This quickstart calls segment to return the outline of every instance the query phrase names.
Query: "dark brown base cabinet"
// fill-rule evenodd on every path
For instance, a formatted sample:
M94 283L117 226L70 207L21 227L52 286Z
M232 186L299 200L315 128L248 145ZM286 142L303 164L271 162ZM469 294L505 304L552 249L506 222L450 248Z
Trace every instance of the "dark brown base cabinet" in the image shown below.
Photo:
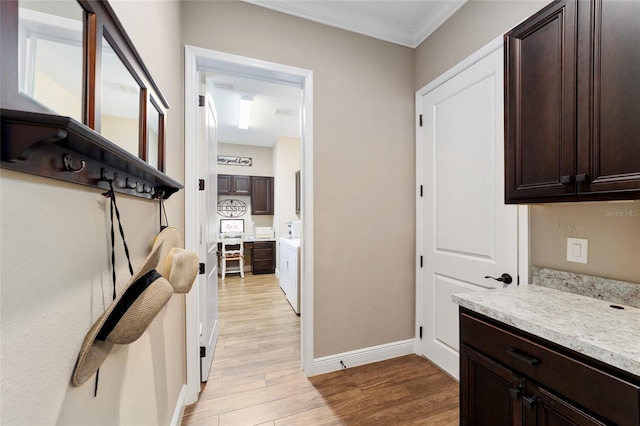
M505 35L505 158L506 188L505 199L507 203L557 202L640 198L640 48L640 1L586 0L556 0Z
M472 426L543 425L623 425L636 426L640 424L640 378L624 373L535 337L460 307L460 424Z
M253 242L252 263L252 274L264 274L275 273L275 241L259 241Z

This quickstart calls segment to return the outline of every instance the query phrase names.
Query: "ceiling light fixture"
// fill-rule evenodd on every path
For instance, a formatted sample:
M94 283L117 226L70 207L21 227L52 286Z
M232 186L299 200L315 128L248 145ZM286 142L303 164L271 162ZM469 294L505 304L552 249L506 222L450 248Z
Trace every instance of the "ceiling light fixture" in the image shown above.
M248 129L253 102L253 99L249 97L241 97L239 103L238 128L239 129Z

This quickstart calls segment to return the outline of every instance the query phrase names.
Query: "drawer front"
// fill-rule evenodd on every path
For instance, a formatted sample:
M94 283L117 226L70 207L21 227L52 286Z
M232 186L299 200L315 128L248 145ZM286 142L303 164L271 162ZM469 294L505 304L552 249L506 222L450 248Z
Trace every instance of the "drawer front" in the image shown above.
M254 259L252 265L252 273L254 274L267 273L272 273L274 270L273 262L270 260L258 260Z
M461 342L488 356L519 373L544 386L606 419L620 425L640 425L640 383L631 383L532 341L462 312L460 318L460 332Z
M273 249L274 245L274 242L260 242L254 241L253 244L254 249Z
M273 250L271 249L260 249L254 248L253 253L253 258L257 260L271 260L273 257Z

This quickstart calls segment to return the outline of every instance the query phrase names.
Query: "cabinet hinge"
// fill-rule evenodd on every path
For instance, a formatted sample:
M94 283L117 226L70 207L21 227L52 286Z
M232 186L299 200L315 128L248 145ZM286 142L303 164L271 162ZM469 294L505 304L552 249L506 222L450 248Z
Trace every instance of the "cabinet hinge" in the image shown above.
M204 107L205 105L205 96L203 95L199 95L198 98L198 106L200 107Z
M205 274L205 263L199 263L199 274Z
M420 197L423 197L423 185L420 185Z
M200 346L200 357L202 358L206 357L206 347L204 346Z
M423 265L423 257L421 254L420 259L420 266L422 269Z
M420 114L419 117L419 126L422 127L423 125L423 121L422 114Z
M421 325L419 328L419 337L421 341L423 337L423 328Z
M199 179L198 184L198 189L201 191L205 190L205 180L203 179Z
M517 276L517 283L518 287L520 283L520 278L518 274Z

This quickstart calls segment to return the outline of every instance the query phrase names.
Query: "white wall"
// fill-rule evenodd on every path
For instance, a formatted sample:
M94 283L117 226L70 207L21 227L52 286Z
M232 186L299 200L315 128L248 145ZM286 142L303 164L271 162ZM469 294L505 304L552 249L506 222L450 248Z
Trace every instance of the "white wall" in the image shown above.
M1 386L1 423L15 425L84 424L169 424L185 377L184 342L184 296L174 296L139 340L130 345L115 348L101 369L98 398L93 398L93 380L79 387L71 387L70 379L85 333L111 300L109 221L108 201L98 190L1 169L0 230L2 379ZM116 1L111 3L155 79L172 107L168 112L167 132L167 172L173 178L183 181L183 161L181 88L180 3L175 1L154 1L136 2ZM146 257L158 228L158 203L122 195L118 200L134 268ZM183 228L181 191L166 203L171 224ZM123 250L119 244L117 255L117 274L120 287L128 275Z
M295 173L300 170L301 150L299 138L282 137L277 139L274 149L274 197L275 208L274 223L275 232L277 237L286 235L287 230L286 223L292 221L301 220L295 211Z

